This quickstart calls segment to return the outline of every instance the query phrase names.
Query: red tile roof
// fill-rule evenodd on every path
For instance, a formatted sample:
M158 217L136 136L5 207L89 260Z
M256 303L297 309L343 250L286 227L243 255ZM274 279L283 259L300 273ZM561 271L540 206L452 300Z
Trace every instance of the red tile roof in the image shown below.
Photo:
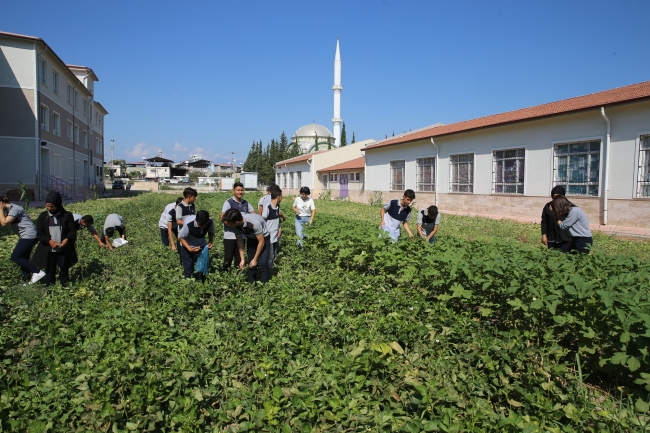
M280 161L275 164L276 167L281 165L295 163L299 162L306 161L312 158L313 155L329 151L330 150L335 150L333 149L330 149L326 150L322 150L302 155L292 158L286 160Z
M326 168L321 169L317 170L320 172L329 171L345 170L356 169L365 169L365 157L362 156L358 158L331 166Z
M650 81L640 83L591 94L521 109L446 125L438 126L388 139L366 147L362 150L372 150L376 148L404 143L427 138L440 136L500 125L557 115L593 108L632 101L650 97Z

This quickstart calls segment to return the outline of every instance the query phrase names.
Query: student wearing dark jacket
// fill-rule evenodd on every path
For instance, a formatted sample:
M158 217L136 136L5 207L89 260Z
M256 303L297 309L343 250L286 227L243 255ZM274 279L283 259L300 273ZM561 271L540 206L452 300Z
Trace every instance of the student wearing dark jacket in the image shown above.
M567 251L571 242L571 236L568 230L563 230L558 227L557 223L557 219L551 208L552 201L546 204L543 209L541 221L542 243L550 249L559 249L564 252ZM557 196L564 196L566 192L564 187L560 186L555 186L551 192L551 197L554 198Z
M69 268L77 263L76 243L77 229L73 214L63 208L61 195L55 191L51 191L46 197L46 210L40 214L36 222L37 237L39 242L32 260L33 264L46 272L46 287L55 283L57 266L59 270L59 282L64 285L69 279Z

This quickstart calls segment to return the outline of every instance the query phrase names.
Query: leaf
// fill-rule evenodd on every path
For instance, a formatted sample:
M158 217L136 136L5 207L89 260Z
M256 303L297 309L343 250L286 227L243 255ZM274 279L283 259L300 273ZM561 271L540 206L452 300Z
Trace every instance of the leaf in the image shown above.
M613 364L624 364L628 358L629 357L626 353L622 352L617 352L610 358L610 362Z
M353 357L353 358L361 354L363 351L365 347L365 341L366 340L362 339L357 347L349 353L349 356Z
M47 428L47 424L45 422L38 420L34 420L30 425L28 431L28 433L43 433L45 432Z
M523 404L519 402L512 399L509 399L508 402L511 406L516 407L523 407Z
M627 364L628 368L632 371L635 371L639 369L641 365L640 361L636 358L634 357L630 357L627 362Z
M193 392L194 398L198 401L203 401L203 396L201 392L198 388L194 388Z
M401 401L400 395L395 392L396 391L391 391L391 396L397 401Z
M169 326L172 327L176 326L174 324L174 323L173 319L171 317L167 317Z
M390 343L390 347L394 350L400 354L404 355L404 351L403 349L399 343L395 341L394 341Z
M649 409L650 411L650 405L645 401L640 398L639 397L635 403L635 409L639 412L644 412L642 413L648 412Z
M182 372L182 376L184 379L189 381L191 378L196 376L196 372L187 371L183 371L185 372Z
M126 424L126 428L129 430L133 431L137 429L138 428L138 424L130 422L127 422Z

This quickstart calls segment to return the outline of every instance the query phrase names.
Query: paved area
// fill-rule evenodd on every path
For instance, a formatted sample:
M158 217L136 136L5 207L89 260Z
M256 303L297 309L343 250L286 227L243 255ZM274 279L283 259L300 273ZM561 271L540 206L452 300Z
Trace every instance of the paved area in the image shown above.
M616 236L621 236L645 238L650 239L650 229L633 227L627 227L612 225L590 224L590 228L592 232L597 231ZM462 212L444 211L448 214L483 217L498 220L505 219L525 223L531 223L540 224L540 218L532 218L486 214Z

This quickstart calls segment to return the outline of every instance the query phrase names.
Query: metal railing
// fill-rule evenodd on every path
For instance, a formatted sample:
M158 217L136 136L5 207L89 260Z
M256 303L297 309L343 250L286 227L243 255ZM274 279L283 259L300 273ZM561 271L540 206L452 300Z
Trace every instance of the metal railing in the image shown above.
M74 191L73 185L58 178L53 176L41 175L41 185L44 190L52 191L53 190L59 192L62 196L67 197L73 197Z
M95 179L91 178L84 178L84 187L88 189L90 192L94 194L95 187L97 187L97 192L102 195L105 191L105 184L102 179L102 181L96 181Z

